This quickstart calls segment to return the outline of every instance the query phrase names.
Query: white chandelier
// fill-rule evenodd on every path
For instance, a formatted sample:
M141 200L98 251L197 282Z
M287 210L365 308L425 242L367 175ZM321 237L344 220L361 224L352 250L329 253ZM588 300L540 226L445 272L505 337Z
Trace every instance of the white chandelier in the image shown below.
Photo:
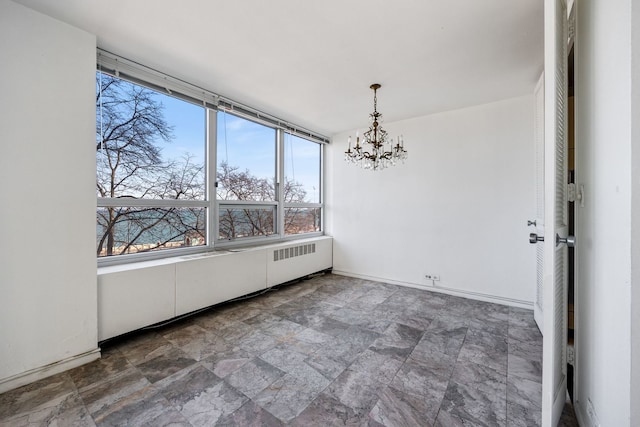
M348 149L345 153L345 160L349 163L355 164L365 169L376 170L380 170L390 166L394 166L398 160L404 162L407 158L407 152L404 148L404 143L402 135L399 136L395 146L393 138L389 138L387 133L380 125L382 118L382 114L377 111L377 90L382 86L379 84L373 84L369 87L374 90L374 111L369 116L371 123L370 127L363 135L363 141L362 146L360 143L359 132L356 133L356 144L352 150L351 143L351 135L348 139Z

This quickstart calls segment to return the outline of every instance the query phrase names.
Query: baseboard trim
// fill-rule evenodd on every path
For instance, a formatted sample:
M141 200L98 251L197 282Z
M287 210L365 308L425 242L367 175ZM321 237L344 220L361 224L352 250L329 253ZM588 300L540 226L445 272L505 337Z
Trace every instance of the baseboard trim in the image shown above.
M77 355L37 368L0 380L0 394L39 380L65 371L99 359L101 355L99 347L87 352Z
M348 272L334 269L331 273L338 275L363 279L419 289L472 299L487 302L532 310L534 306L532 302L502 297L481 293L450 288L442 286L431 286L378 277Z

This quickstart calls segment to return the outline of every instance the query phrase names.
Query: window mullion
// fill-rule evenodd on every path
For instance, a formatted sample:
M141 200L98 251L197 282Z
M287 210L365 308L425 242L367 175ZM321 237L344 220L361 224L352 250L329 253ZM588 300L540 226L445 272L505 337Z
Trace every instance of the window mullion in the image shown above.
M207 135L206 139L207 143L206 148L207 157L206 174L207 201L209 202L209 206L207 222L207 246L213 247L219 235L217 189L216 185L217 177L217 111L212 109L207 109Z
M284 214L284 188L285 184L284 179L284 142L285 134L282 130L278 129L276 135L277 144L276 145L276 160L277 190L277 194L276 198L278 202L277 208L278 234L281 238L285 236L284 223L285 225Z

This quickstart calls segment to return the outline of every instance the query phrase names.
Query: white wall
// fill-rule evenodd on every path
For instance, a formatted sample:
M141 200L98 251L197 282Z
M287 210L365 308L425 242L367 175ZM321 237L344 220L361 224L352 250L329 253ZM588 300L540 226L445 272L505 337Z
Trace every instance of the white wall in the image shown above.
M535 247L528 242L527 220L535 217L535 163L533 133L534 103L532 95L494 103L392 123L382 123L391 136L403 133L409 158L406 164L375 172L363 170L343 161L348 133L335 135L327 151L327 230L334 238L334 271L413 285L431 285L424 277L427 272L442 275L438 287L465 293L469 296L527 305L534 301L535 281Z
M95 242L95 157L94 150L95 100L95 37L7 0L0 0L0 56L2 60L0 84L0 226L2 261L0 273L0 392L43 375L98 357Z
M632 69L631 74L632 78L631 105L632 130L631 141L637 142L631 145L632 153L632 203L631 226L632 230L631 239L632 270L631 325L631 402L640 402L640 272L640 148L637 144L640 139L640 3L636 1L632 6L631 30L632 34L631 48L632 58ZM631 405L631 425L640 425L640 405Z
M583 425L593 425L596 421L588 416L588 401L592 404L597 420L603 426L630 426L630 360L631 322L630 318L631 276L631 63L630 55L631 29L631 0L595 0L577 2L576 65L576 126L577 182L585 187L585 207L577 209L577 286L576 290L577 304L576 345L577 369L576 407Z

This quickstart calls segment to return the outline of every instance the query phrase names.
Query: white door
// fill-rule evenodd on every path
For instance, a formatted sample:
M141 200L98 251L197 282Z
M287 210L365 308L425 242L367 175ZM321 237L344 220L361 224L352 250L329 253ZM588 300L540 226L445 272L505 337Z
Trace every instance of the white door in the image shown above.
M544 134L545 130L544 123L544 114L545 110L544 99L544 72L540 78L534 91L535 105L535 119L534 132L536 164L536 215L533 221L529 220L528 225L534 227L534 234L537 236L544 236L544 216L545 178L544 174L545 170L544 164L545 158ZM536 298L534 302L534 318L539 329L543 334L543 293L544 271L544 246L541 244L536 244Z
M565 402L567 378L566 374L567 318L567 245L558 243L558 239L567 239L567 199L566 195L567 181L567 50L568 30L566 0L545 0L544 6L545 112L545 163L545 212L543 300L543 350L542 401L542 426L553 427L557 426Z

